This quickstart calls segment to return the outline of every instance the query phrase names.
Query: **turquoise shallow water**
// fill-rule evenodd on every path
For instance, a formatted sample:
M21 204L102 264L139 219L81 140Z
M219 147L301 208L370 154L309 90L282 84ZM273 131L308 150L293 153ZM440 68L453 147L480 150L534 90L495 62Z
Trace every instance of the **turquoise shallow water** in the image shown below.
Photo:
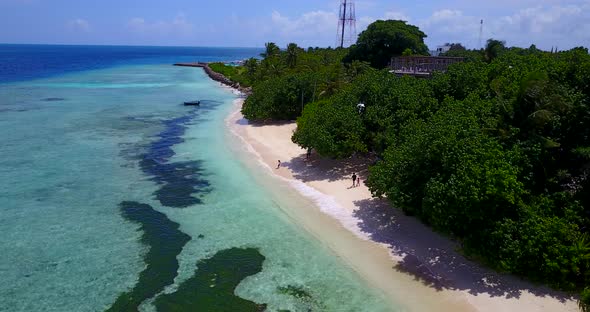
M124 293L147 286L137 282L144 272L172 274L170 284L163 279L145 279L171 294L198 271L198 261L212 258L221 251L236 248L258 251L264 259L260 273L245 275L235 290L236 295L248 301L267 305L269 311L288 309L293 311L393 311L379 291L372 289L328 249L283 214L269 192L261 187L228 146L225 120L235 96L208 79L201 70L160 65L135 65L66 74L49 78L0 85L0 126L2 130L0 152L0 251L0 311L102 311L109 308ZM141 302L140 311L155 311L154 295ZM188 108L181 105L184 100L203 99L202 108ZM223 264L241 266L237 258L235 263Z

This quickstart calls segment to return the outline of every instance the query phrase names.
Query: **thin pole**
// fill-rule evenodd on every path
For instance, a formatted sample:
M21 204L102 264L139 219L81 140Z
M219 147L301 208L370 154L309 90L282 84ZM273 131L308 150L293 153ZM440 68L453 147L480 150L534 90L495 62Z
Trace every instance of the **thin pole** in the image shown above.
M481 19L480 25L479 42L478 40L479 49L482 49L482 45L483 29L483 25L484 21L485 20Z
M347 1L348 0L344 0L343 9L342 26L341 43L340 47L343 48L344 42L344 38L346 21Z
M303 89L302 87L301 94L301 107L303 113L304 105L303 93Z
M312 103L315 102L315 98L317 85L317 77L315 77L314 85L314 89L312 99Z

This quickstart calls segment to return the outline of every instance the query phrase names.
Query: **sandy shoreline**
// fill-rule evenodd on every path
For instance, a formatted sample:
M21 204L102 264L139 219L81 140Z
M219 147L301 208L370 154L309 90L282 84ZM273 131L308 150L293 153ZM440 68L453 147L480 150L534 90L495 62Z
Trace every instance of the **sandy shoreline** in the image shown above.
M268 175L295 189L313 203L313 211L290 211L298 222L321 239L326 241L334 251L372 285L381 289L390 300L400 304L408 311L579 311L574 299L564 294L530 284L512 276L497 274L466 259L458 253L456 244L432 231L413 218L406 217L399 211L390 207L385 201L371 198L370 191L363 185L353 188L350 176L355 172L365 181L366 167L362 160L337 161L321 159L316 154L306 161L306 152L290 141L291 135L297 125L290 123L259 126L249 124L239 112L244 100L238 98L226 123L232 133L240 139L244 152L257 161L257 165L265 168ZM279 158L282 164L281 168L276 169ZM328 219L317 215L318 210Z

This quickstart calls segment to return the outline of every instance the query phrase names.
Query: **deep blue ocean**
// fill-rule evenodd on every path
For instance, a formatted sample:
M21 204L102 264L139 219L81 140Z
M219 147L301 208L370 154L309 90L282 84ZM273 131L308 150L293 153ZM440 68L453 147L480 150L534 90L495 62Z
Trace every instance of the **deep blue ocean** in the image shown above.
M48 77L70 72L101 69L121 65L171 64L181 62L191 62L200 61L205 62L241 60L252 57L257 57L263 50L259 48L222 48L200 47L161 47L139 46L85 46L63 45L20 45L0 44L0 83L4 82L19 81Z
M225 119L235 107L236 94L209 79L201 69L171 66L176 62L201 61L230 61L258 56L260 49L220 48L0 45L0 311L261 311L397 311L384 298L382 292L374 289L328 247L285 214L284 202L289 198L257 183L255 176L238 155ZM202 100L200 107L184 107L183 100ZM293 199L291 205L312 205Z

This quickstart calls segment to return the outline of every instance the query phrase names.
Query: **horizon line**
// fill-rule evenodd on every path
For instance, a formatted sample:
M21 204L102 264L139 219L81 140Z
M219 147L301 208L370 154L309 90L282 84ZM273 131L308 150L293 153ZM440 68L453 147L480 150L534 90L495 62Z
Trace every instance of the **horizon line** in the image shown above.
M16 45L31 46L35 45L42 46L91 46L98 47L96 46L111 47L161 47L177 48L215 48L238 49L264 49L264 47L228 46L202 46L180 45L161 45L125 44L82 44L60 43L14 43L0 42L0 45Z

